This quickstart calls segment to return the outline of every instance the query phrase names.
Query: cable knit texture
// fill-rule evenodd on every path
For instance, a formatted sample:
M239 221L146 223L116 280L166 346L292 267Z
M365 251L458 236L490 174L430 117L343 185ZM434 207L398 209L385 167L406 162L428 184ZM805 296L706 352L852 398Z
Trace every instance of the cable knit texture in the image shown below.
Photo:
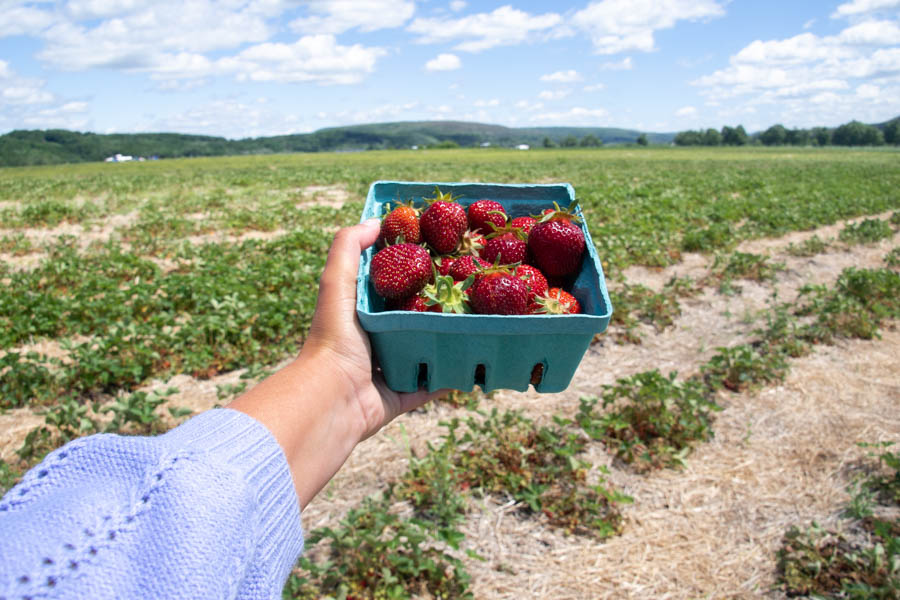
M78 439L51 453L0 500L0 600L17 600L29 598L122 598L259 599L280 598L282 587L303 547L299 507L287 462L279 445L264 426L247 415L228 409L213 409L157 437L133 437L105 434Z

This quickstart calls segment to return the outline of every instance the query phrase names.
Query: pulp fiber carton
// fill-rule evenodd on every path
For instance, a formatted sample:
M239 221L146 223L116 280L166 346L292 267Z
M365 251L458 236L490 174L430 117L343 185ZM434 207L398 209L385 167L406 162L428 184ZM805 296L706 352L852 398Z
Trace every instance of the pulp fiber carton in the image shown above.
M568 386L594 335L607 329L612 310L600 261L586 225L581 222L587 246L580 269L566 281L566 287L581 304L583 315L500 315L421 313L409 311L385 311L383 299L375 292L369 276L369 268L376 248L370 247L362 254L357 281L357 312L362 328L367 332L377 360L391 389L400 392L412 392L423 386L429 391L445 388L469 391L477 384L486 392L498 389L526 390L531 383L538 392L559 392ZM570 184L513 184L377 181L370 187L361 220L383 216L388 205L413 201L416 206L424 205L423 198L433 196L436 187L445 193L450 192L464 208L478 199L495 200L502 205L510 217L536 215L555 202L566 208L576 196Z

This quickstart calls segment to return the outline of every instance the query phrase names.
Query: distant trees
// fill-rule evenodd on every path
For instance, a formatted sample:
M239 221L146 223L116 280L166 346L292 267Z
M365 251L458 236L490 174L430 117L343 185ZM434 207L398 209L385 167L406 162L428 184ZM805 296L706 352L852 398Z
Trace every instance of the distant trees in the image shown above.
M637 145L646 146L648 145L648 139L646 135L647 134L641 133L636 140Z
M849 123L840 126L832 133L832 141L833 145L852 146L875 145L883 145L885 142L884 134L877 128L854 120Z
M588 134L581 139L579 145L583 147L597 147L601 146L603 142L593 134Z
M780 124L773 125L764 131L749 137L741 124L736 127L724 126L719 133L714 129L681 131L675 135L674 144L681 146L738 146L754 143L769 146L811 146L839 145L844 146L878 146L886 144L900 145L900 116L882 125L868 125L855 120L833 129L822 127L789 129Z

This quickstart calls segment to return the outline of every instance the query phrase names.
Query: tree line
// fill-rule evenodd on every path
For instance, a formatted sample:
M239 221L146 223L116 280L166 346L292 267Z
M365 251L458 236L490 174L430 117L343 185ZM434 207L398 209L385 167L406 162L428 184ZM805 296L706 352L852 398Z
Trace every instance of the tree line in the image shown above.
M782 146L786 145L797 146L867 146L900 145L900 116L881 125L868 125L855 120L833 128L820 127L789 129L780 124L773 125L764 131L749 136L741 125L734 128L725 125L720 131L712 128L704 130L689 130L680 132L675 135L674 144L681 146L734 146L751 145Z

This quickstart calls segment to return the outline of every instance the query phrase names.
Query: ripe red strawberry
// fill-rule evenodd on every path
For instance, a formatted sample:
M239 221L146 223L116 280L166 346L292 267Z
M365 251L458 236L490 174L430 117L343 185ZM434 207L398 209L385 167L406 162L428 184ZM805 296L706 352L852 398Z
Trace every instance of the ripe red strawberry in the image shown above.
M572 221L581 221L574 213L575 201L568 209L562 210L554 203L556 209L544 214L528 236L528 246L534 263L546 276L563 276L573 273L580 267L582 255L585 249L585 239L581 228Z
M421 293L408 297L397 299L390 299L386 301L386 310L404 310L418 312L425 312L430 311L437 312L426 304L426 297Z
M399 299L417 294L432 278L432 265L430 256L427 250L421 246L409 243L402 243L386 247L376 253L372 259L370 267L370 277L376 292L387 299Z
M456 281L462 281L470 276L475 275L480 271L491 266L491 264L480 258L467 255L459 258L452 265L449 272L450 276Z
M438 274L444 276L448 275L453 264L457 259L457 257L451 256L439 256L434 259L434 263L437 270Z
M467 228L467 220L465 209L454 201L451 194L444 194L436 190L434 199L425 199L429 204L420 218L420 227L423 239L439 254L449 254L454 252L460 244L463 235Z
M524 281L506 270L498 268L490 271L478 279L469 291L470 301L475 312L482 314L498 314L507 315L528 314L528 290Z
M384 215L381 224L379 235L376 241L377 248L382 248L387 245L397 243L398 239L402 237L401 241L416 244L422 242L421 237L419 219L419 211L408 204L403 204L395 207Z
M525 282L529 293L529 302L534 301L535 297L544 295L548 289L548 284L546 278L539 270L532 266L523 264L516 267L514 273Z
M506 213L502 205L498 202L486 199L481 199L471 204L467 209L468 227L474 231L480 231L486 234L491 232L492 229L489 223L493 223L497 227L502 227L506 222L507 218Z
M578 301L572 295L558 287L554 287L549 289L544 295L537 297L531 307L531 312L538 314L577 314L581 312L581 307Z
M531 231L533 227L537 222L536 218L529 216L521 216L513 219L510 223L510 227L522 230L527 236Z
M505 227L497 229L495 233L488 236L488 240L481 252L481 257L492 264L497 263L499 257L499 264L509 264L525 262L527 251L527 245L524 235L520 231Z

